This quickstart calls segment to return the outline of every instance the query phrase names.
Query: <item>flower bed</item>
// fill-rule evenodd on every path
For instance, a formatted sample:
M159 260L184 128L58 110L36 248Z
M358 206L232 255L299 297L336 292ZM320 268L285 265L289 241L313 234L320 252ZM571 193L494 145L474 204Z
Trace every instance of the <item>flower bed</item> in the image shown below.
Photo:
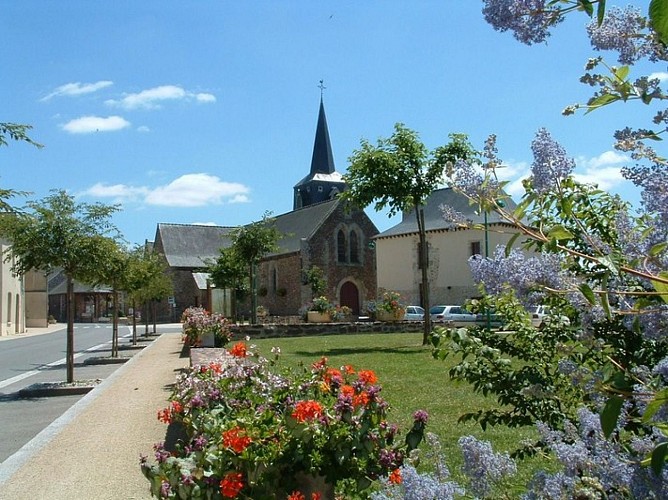
M211 314L203 308L199 307L190 307L184 311L182 318L183 324L183 339L185 343L192 347L206 345L212 347L223 347L230 341L232 335L229 322L223 315L216 313Z
M251 352L245 343L237 343L230 350L228 359L194 367L189 373L179 376L168 407L159 412L159 419L166 423L177 422L184 426L188 438L171 454L160 444L156 445L156 463L152 465L143 459L142 470L150 481L152 495L170 498L297 498L313 493L313 498L331 498L334 487L341 492L354 495L366 490L374 480L400 468L407 452L419 445L426 422L426 414L417 411L415 423L405 439L397 439L397 428L386 421L387 404L380 396L381 388L374 373L368 370L356 370L350 366L333 368L324 357L305 370L278 369L279 352L275 352L271 361ZM320 485L320 491L306 490L303 478L310 478Z

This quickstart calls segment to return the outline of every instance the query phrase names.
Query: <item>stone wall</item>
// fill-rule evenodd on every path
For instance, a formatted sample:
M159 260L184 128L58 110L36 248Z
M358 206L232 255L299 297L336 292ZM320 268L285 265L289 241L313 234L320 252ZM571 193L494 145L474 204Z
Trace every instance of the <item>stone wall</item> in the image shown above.
M424 327L421 321L399 321L397 322L368 322L306 323L279 324L241 325L232 325L233 339L243 339L248 336L252 339L261 338L274 338L308 336L335 335L366 333L397 333L401 332L412 333L421 333Z

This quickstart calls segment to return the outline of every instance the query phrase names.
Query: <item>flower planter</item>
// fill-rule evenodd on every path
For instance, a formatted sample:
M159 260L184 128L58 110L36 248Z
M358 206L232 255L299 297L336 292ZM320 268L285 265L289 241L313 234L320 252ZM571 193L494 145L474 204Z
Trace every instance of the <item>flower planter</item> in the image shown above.
M390 322L399 321L403 320L404 314L404 309L398 309L398 310L391 312L384 310L376 310L376 320L384 322Z
M331 322L331 317L329 313L323 313L316 311L307 311L307 322L312 323L326 323Z
M209 348L215 347L215 337L214 332L205 332L201 335L200 342L200 347L211 347Z

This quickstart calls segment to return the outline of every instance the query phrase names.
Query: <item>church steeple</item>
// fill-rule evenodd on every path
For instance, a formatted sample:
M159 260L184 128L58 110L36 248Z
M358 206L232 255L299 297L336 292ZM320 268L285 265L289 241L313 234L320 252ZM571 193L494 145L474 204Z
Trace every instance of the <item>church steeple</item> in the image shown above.
M346 188L341 173L336 172L325 112L322 93L324 87L322 79L319 86L321 90L321 97L311 164L309 175L302 179L294 188L294 199L293 210L332 199Z
M319 112L310 171L311 175L319 173L330 174L335 173L335 168L331 145L325 112L323 100L321 95Z

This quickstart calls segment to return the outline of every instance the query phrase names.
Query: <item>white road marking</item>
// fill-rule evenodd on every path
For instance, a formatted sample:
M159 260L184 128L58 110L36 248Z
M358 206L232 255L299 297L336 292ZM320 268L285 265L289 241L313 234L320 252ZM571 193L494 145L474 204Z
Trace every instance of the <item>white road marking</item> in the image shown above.
M66 363L66 358L62 358L62 359L43 365L36 369L21 374L11 378L0 381L0 389L8 386L37 374L42 370L60 365ZM86 349L87 350L74 354L74 360L89 352L93 352L106 346L112 342L111 340ZM126 338L130 336L130 334L119 337L122 338Z

